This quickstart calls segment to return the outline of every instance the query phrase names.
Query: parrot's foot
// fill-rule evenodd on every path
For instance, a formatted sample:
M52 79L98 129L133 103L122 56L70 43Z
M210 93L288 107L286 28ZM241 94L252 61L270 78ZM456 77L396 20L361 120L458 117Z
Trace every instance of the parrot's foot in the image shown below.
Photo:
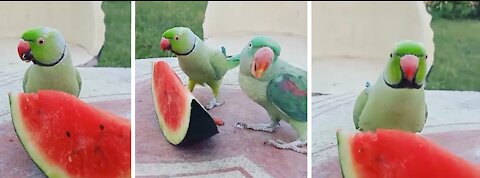
M272 132L270 133L274 132L274 131L279 124L278 123L262 124L248 124L240 122L236 123L235 122L235 127L237 127L243 129L249 129L257 131Z
M213 107L217 107L222 105L226 102L225 101L219 102L218 103L214 97L209 103L209 104L205 106L205 109L209 110L215 108Z
M279 149L287 149L292 150L299 153L306 154L307 154L307 146L306 148L307 143L300 140L298 140L288 143L285 142L277 139L278 140L268 140L263 143L265 144L272 145Z

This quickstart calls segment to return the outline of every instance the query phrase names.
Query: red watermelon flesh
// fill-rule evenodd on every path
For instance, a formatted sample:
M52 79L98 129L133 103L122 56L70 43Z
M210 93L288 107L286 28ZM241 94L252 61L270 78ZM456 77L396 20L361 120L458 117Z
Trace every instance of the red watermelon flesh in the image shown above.
M170 68L168 64L164 62L158 62L154 65L153 80L153 91L155 92L156 98L163 100L160 102L169 103L169 104L162 105L159 109L161 113L170 113L164 115L164 121L172 132L177 132L181 124L182 120L177 118L184 116L185 115L185 111L190 103L187 102L191 99L189 93L186 87L183 87L183 84L174 71L170 71Z
M72 95L57 91L39 91L38 94L10 94L10 99L13 123L18 136L31 158L46 175L50 177L131 177L131 128L128 120L97 109L85 103Z
M218 130L213 119L203 107L195 98L191 92L187 89L171 67L165 62L161 61L153 62L152 87L152 91L156 112L159 122L160 128L168 142L174 145L187 145L194 142L208 138L218 133Z
M419 135L407 132L395 130L386 130L380 129L375 132L366 132L354 133L346 131L337 131L337 138L339 146L340 161L344 177L349 178L446 178L480 178L480 167L468 162L431 142Z

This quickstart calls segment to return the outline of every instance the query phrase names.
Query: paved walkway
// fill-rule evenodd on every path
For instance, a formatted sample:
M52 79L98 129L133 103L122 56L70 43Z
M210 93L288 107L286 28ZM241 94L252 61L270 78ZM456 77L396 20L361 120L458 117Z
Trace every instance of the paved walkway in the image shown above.
M249 99L239 88L234 71L228 72L232 77L226 79L221 89L221 97L227 102L223 105L210 111L213 116L225 120L225 125L219 127L219 133L211 138L185 148L173 146L166 141L159 127L153 104L153 100L151 92L151 69L152 62L161 59L143 59L136 61L136 152L136 175L142 177L253 177L306 177L307 167L307 156L291 151L277 149L271 146L264 146L263 142L267 139L282 139L288 141L295 139L296 135L291 127L283 122L275 133L265 133L239 129L233 126L234 122L242 121L252 123L269 121L268 115L264 109ZM209 89L197 86L193 93L202 104L207 104L212 95ZM184 84L187 78L180 69L174 58L163 59L172 65Z
M480 92L439 91L426 91L426 98L429 111L429 116L425 128L421 134L434 142L460 156L475 163L480 163L480 131ZM313 177L332 178L342 178L341 174L338 159L337 143L335 134L335 130L340 129L354 129L353 119L352 118L353 106L357 96L358 92L347 92L338 94L315 96L312 100L313 115L312 136L312 149Z
M2 172L2 177L44 177L44 176L28 155L19 141L12 124L8 96L8 92L22 92L22 83L24 72L30 64L12 62L12 65L5 64L7 70L0 71L0 97L0 129L0 153L2 157L0 160L0 172ZM82 78L83 84L80 98L93 106L113 113L126 118L130 118L131 112L130 100L131 84L131 72L130 68L78 68ZM4 58L0 58L4 62Z

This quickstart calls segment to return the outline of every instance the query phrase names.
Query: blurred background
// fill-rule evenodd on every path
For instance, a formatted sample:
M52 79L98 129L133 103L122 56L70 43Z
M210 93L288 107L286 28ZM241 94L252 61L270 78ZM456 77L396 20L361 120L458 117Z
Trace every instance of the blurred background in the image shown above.
M425 1L427 10L432 16L431 27L434 32L435 54L435 60L434 67L426 84L427 89L444 90L455 90L480 91L480 2L476 1Z
M426 86L427 90L445 90L480 91L480 49L480 37L478 33L480 29L480 3L475 1L418 1L409 3L397 2L369 2L365 3L351 2L347 3L331 2L313 2L313 9L313 92L327 94L362 90L366 81L375 82L384 66L389 54L396 42L403 40L413 40L424 44L429 57L427 61L430 67L433 64ZM343 75L327 75L337 73Z
M102 4L102 9L105 14L104 22L106 27L105 38L105 42L103 47L102 52L99 58L98 66L103 67L131 67L131 2L127 1L104 1Z

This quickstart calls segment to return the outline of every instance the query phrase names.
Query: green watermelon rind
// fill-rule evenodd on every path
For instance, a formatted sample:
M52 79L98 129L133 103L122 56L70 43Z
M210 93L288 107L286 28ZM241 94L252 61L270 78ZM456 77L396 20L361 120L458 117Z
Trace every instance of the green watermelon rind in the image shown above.
M352 137L354 134L353 132L344 130L337 130L336 134L337 138L339 157L339 159L341 167L342 174L344 178L359 178L359 177L355 169L352 152L351 143Z
M28 154L33 161L42 172L49 177L53 178L60 177L71 177L59 167L54 164L48 162L48 160L41 153L37 147L33 144L28 144L32 142L26 141L27 140L31 140L22 121L23 116L20 108L20 104L18 100L19 94L9 93L9 97L11 113L12 120L14 127L16 133L21 143Z
M156 114L158 118L159 124L162 131L165 137L171 144L176 145L180 144L185 137L187 133L188 129L188 127L182 127L181 126L177 132L171 131L166 127L165 126L163 113L159 110L159 103L156 96L153 79L152 82L152 92L154 97L154 103ZM190 112L186 112L185 115L182 120L183 120L188 123L183 123L180 125L186 125L188 126L190 121ZM190 105L192 99L190 99L190 102L186 102L187 106L186 107L187 110L191 110ZM193 98L191 95L189 98ZM168 137L166 136L165 135L169 135Z

